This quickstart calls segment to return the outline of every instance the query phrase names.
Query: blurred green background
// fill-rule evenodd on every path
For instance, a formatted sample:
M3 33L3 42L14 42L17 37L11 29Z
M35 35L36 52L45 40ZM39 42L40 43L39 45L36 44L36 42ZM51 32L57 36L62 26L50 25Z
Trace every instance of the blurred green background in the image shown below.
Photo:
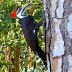
M18 70L18 72L46 72L46 70L43 64L43 63L39 57L32 52L27 44L27 43L24 38L24 34L23 34L21 26L18 22L19 22L19 19L18 18L14 19L10 18L10 16L11 12L17 8L17 7L21 7L25 6L30 3L31 3L31 7L29 9L26 13L26 15L33 15L36 21L39 22L42 20L43 14L43 4L42 0L0 0L0 72L17 72L13 70L16 68L20 68ZM44 46L45 48L44 41L44 33L43 26L41 26L38 33L39 40L39 44L45 52ZM14 61L15 63L17 66L14 65Z

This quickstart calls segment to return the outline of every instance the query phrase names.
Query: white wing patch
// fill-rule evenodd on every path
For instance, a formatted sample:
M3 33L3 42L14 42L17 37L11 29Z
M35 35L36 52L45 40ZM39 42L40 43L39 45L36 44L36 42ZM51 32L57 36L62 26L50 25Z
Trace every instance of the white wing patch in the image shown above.
M33 30L34 35L35 34L35 30Z

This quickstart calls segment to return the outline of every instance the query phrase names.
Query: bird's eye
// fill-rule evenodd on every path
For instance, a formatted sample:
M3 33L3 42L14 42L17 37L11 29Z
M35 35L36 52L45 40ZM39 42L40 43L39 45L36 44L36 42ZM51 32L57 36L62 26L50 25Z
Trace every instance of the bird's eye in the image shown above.
M21 8L18 8L17 13L18 14L21 10Z

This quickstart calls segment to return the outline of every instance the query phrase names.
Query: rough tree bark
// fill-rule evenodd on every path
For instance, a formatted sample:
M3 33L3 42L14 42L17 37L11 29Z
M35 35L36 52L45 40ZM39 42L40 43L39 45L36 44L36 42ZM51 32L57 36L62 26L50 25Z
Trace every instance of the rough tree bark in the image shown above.
M72 0L43 0L44 5L44 9L46 21L46 53L47 55L46 54L48 61L47 60L48 65L48 72L72 72Z

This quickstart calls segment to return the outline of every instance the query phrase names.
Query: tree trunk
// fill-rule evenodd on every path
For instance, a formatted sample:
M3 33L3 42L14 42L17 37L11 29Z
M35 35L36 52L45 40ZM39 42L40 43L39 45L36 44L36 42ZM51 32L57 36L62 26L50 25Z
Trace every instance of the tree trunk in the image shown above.
M72 72L72 0L43 0L44 6L45 15L46 21L46 49L48 68L48 72Z
M19 62L20 55L19 57L20 53L20 48L18 46L16 49L15 47L14 54L14 68L15 72L20 72L20 60Z

